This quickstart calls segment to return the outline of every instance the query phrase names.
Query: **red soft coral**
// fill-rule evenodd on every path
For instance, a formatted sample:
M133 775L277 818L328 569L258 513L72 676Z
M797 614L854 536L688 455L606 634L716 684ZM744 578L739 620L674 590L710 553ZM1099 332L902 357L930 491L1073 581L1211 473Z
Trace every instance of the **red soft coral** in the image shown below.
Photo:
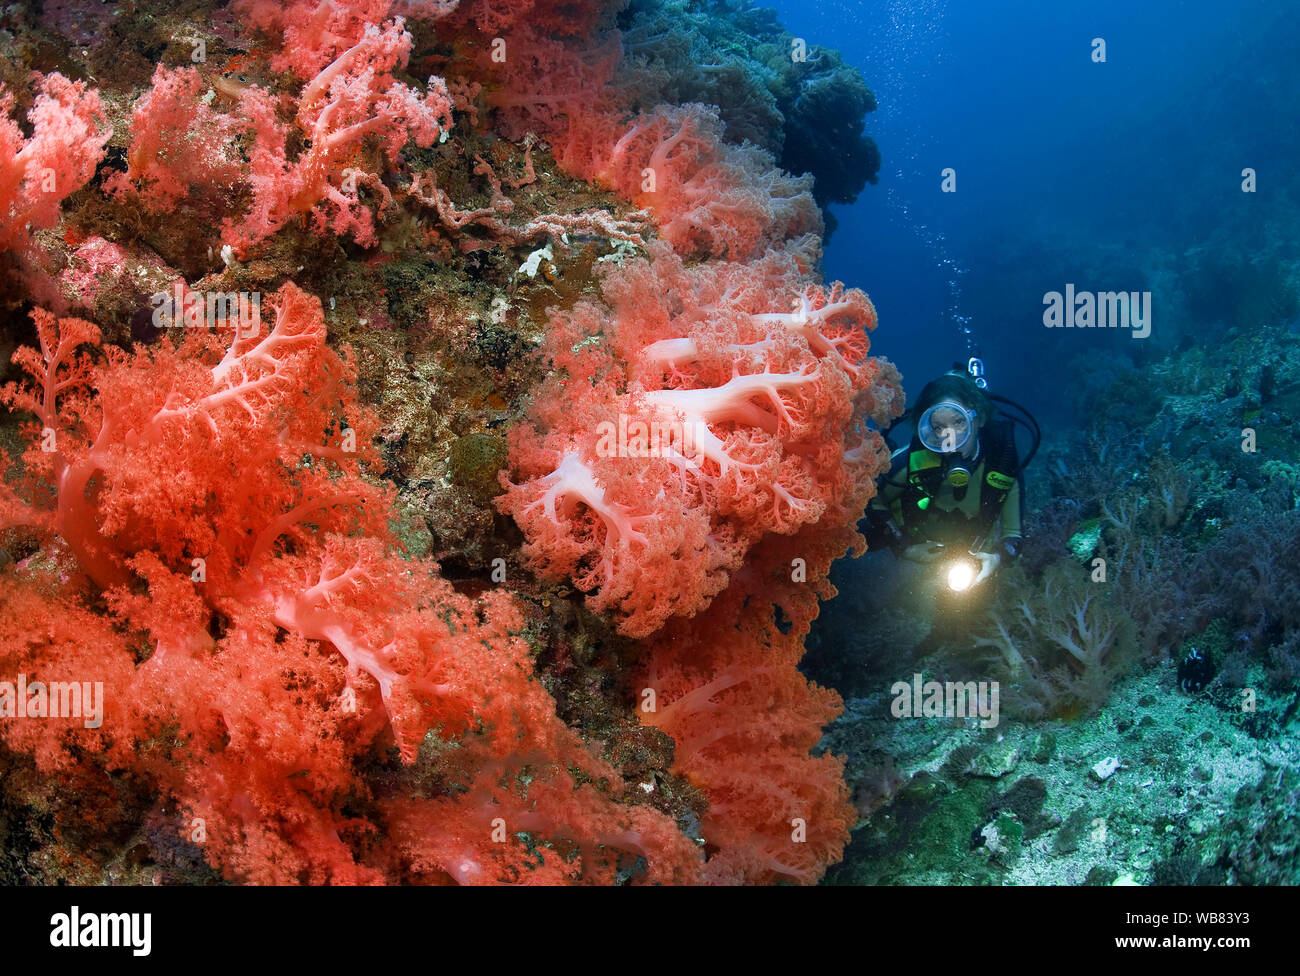
M738 566L742 553L728 527L711 525L708 511L674 484L674 473L666 460L650 464L635 458L594 458L588 463L576 450L567 452L550 472L533 481L511 486L500 504L514 515L528 537L523 553L536 569L553 578L568 578L589 596L592 610L614 610L620 618L620 630L632 636L647 636L672 615L691 616L726 584L727 571ZM524 427L511 441L518 449L530 435ZM529 460L522 449L513 455L521 465Z
M4 525L41 545L41 560L0 575L0 604L16 623L0 630L0 666L36 676L103 683L109 706L102 729L68 724L15 727L6 741L90 790L115 770L130 769L184 812L176 827L230 878L261 883L299 882L609 880L644 857L644 880L693 880L701 867L698 852L662 813L625 806L616 775L557 717L553 700L536 680L520 614L508 594L491 594L477 603L455 593L430 564L398 555L385 525L394 494L365 475L379 424L355 402L351 364L327 348L320 301L287 284L269 304L274 324L229 335L192 330L183 340L90 357L100 335L91 323L36 314L39 348L16 356L30 380L5 387L4 401L34 415L23 475L0 499ZM407 764L432 741L450 748L442 786L405 799L358 776L373 749L391 746ZM497 843L499 817L510 825L510 840ZM57 616L58 623L41 631L29 622ZM539 862L529 848L548 845ZM582 853L574 864L559 850Z
M610 766L594 758L556 716L553 700L531 676L531 661L526 643L506 635L523 627L518 612L505 594L494 594L488 602L498 608L492 628L499 628L497 639L459 652L453 683L470 690L480 705L481 728L460 738L450 774L463 792L439 798L420 795L395 798L384 805L403 871L410 880L470 884L583 882L610 884L622 873L650 883L692 883L701 880L701 852L668 818L650 808L617 804L618 780ZM496 689L502 684L515 690L510 697L501 696ZM646 870L635 870L639 858Z
M610 308L581 304L567 323L555 322L551 358L568 373L539 391L531 424L512 433L512 463L524 480L509 482L500 507L515 516L528 538L524 555L550 578L568 578L591 595L592 608L618 610L624 634L648 636L671 616L692 616L721 590L749 547L766 533L790 534L827 516L857 521L886 459L881 440L865 423L884 423L897 410L896 382L866 355L875 312L863 293L805 285L799 249L776 251L750 266L719 262L688 269L671 248L651 247L652 261L635 260L607 274L603 291Z
M674 768L702 791L710 804L700 828L710 850L705 877L711 883L815 883L840 857L856 818L842 777L843 761L830 756L810 756L824 728L841 710L838 695L808 682L797 669L805 638L818 610L818 601L835 595L826 579L831 562L862 541L851 528L813 526L792 537L770 537L751 553L749 564L696 622L672 622L652 642L649 661L640 679L641 720L672 736L676 742Z
M287 285L271 303L276 322L264 335L233 336L224 354L210 367L202 361L221 347L218 334L189 330L180 346L164 342L156 351L129 356L109 349L104 365L94 369L80 346L98 344L98 329L89 323L34 313L41 350L22 349L15 358L32 380L5 386L3 401L37 415L41 429L24 457L30 475L56 491L55 526L85 571L100 587L121 584L130 577L123 559L145 549L174 560L205 559L208 577L223 581L239 572L261 543L248 530L260 520L271 534L281 513L328 500L341 507L373 499L375 492L359 480L342 486L332 483L328 466L306 469L293 484L284 482L283 470L296 468L305 451L332 462L355 463L370 456L367 419L357 411L351 421L359 426L352 455L344 453L339 393L349 368L324 346L324 328L318 301ZM299 403L291 393L311 383L318 395ZM163 479L156 472L177 469L179 477ZM332 427L333 443L320 440Z

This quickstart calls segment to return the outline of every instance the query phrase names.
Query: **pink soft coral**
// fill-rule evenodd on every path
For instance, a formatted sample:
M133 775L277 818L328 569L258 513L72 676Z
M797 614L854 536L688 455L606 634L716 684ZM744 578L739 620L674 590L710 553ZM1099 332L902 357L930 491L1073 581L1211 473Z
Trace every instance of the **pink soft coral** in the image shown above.
M451 102L443 80L431 77L424 93L395 80L391 72L407 63L412 40L401 17L382 27L370 25L355 44L340 54L304 87L298 100L294 123L308 140L308 147L294 160L288 158L286 129L278 122L273 101L260 89L250 88L240 93L240 109L255 134L249 170L254 202L250 213L227 226L228 236L241 254L298 215L309 215L317 233L352 234L360 245L376 244L374 213L361 197L363 187L377 195L381 212L391 201L391 194L372 169L378 161L368 161L363 145L371 140L391 167L408 140L428 148L451 128Z
M757 148L724 146L721 122L714 110L700 104L660 108L635 119L604 156L593 161L588 175L656 213L662 235L682 254L698 254L744 260L762 253L769 244L807 233L821 234L821 217L811 194L811 177L794 178L778 170L770 156Z
M331 62L341 53L357 44L369 25L381 23L389 14L393 0L242 0L235 4L236 13L249 25L261 31L282 36L283 47L271 57L271 66L278 71L290 71L302 79L309 79Z
M244 23L259 31L276 36L280 46L271 58L271 66L278 71L288 71L305 80L312 77L344 51L356 45L369 26L380 24L392 16L435 21L448 17L457 11L461 0L238 0L233 9Z
M104 182L107 189L124 197L139 196L152 213L170 213L179 201L204 193L209 195L232 188L241 178L243 166L236 141L247 123L234 116L215 111L205 97L206 85L196 68L169 70L160 64L154 72L151 88L137 100L132 112L132 139L127 155L128 169Z
M61 202L91 179L111 133L100 129L104 112L98 94L80 81L74 82L55 72L44 77L34 104L27 116L33 127L33 135L27 139L10 116L14 97L0 86L0 250L27 250L33 231L53 226L59 220Z
M523 29L511 33L511 53L504 64L485 63L495 82L486 101L498 110L499 125L514 138L534 131L550 141L558 162L570 173L605 186L655 214L661 233L682 255L742 261L760 257L769 246L808 234L819 236L823 228L819 210L813 198L811 176L795 177L780 170L767 152L752 146L735 147L722 142L723 125L715 109L704 105L662 106L635 114L626 109L614 76L623 51L613 32L602 43L579 50L535 30Z

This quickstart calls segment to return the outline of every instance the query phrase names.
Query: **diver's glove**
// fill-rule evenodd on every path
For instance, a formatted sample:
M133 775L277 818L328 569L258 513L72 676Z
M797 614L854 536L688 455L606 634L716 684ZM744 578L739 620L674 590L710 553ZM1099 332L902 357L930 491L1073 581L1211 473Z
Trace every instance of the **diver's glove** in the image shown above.
M980 571L971 585L977 585L992 576L998 569L1002 562L1002 556L994 553L980 552L972 552L971 555L980 562Z
M911 545L904 551L903 556L907 560L924 564L935 562L944 554L945 548L941 543L927 541Z
M1018 557L1022 541L1022 538L1018 536L1007 536L1002 541L1002 548L1005 561L1011 561Z

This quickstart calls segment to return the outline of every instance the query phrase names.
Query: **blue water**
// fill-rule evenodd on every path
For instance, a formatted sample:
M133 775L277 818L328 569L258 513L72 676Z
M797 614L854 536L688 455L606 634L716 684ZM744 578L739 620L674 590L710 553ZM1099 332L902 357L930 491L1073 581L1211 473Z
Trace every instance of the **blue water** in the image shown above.
M827 274L867 289L881 313L874 351L896 360L911 392L967 354L967 335L984 353L993 387L1023 399L1046 419L1069 419L1075 407L1070 391L1119 361L1142 366L1181 344L1214 342L1223 323L1180 300L1169 283L1191 251L1229 241L1244 255L1270 250L1295 256L1293 239L1279 242L1277 214L1299 211L1299 7L1283 0L1051 0L916 0L770 0L788 29L813 44L837 48L862 72L880 104L866 125L884 155L879 184L865 189L855 206L837 208L840 225L826 253ZM1121 332L1047 330L1042 324L1043 295L1071 281L1081 289L1153 291L1153 335L1142 343ZM1257 170L1258 192L1241 193L1242 168ZM941 170L956 169L957 193L941 193ZM1092 40L1106 41L1106 63L1093 63Z

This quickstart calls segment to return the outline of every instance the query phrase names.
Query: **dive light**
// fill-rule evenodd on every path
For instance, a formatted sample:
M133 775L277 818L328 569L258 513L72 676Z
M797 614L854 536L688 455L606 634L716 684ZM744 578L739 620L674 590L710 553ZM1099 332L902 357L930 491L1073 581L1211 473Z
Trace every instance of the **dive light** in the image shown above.
M949 589L955 592L964 592L972 586L978 576L979 568L974 559L964 556L960 556L949 562L947 570L947 582Z

